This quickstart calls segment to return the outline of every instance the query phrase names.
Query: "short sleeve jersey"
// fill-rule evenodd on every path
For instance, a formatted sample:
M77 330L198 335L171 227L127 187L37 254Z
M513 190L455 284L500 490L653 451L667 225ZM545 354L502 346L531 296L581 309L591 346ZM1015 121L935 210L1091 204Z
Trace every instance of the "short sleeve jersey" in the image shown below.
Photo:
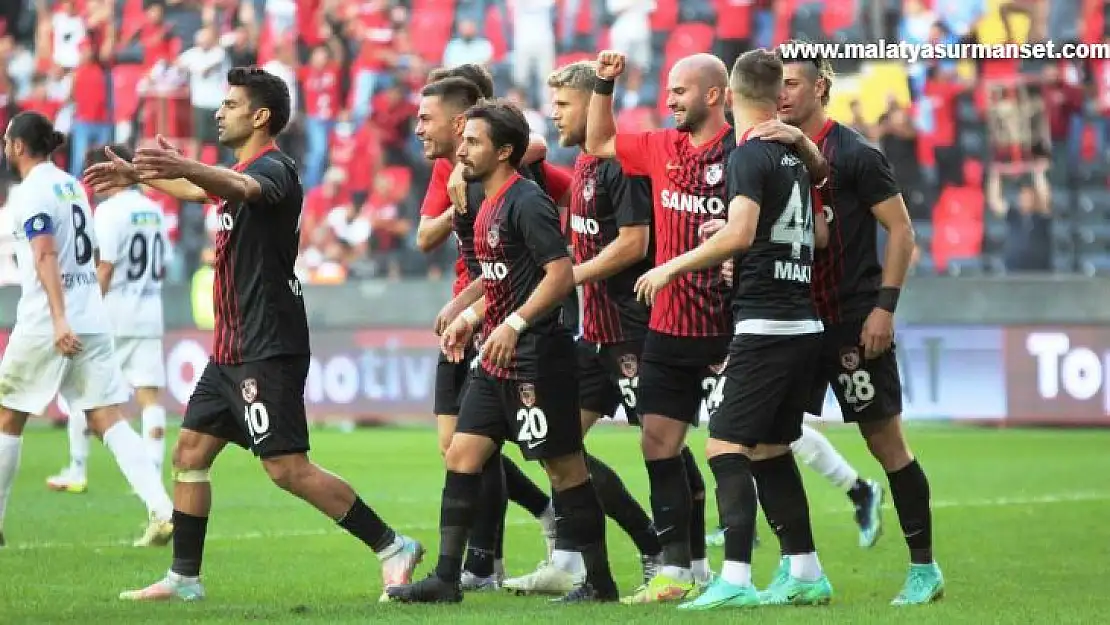
M652 209L650 184L646 178L626 176L616 161L580 154L576 161L571 191L570 210L571 239L576 265L589 261L617 239L621 228L651 225ZM651 249L647 258L604 280L583 285L583 339L600 344L613 344L642 337L647 329L649 310L635 298L634 287L637 278L652 267Z
M644 133L619 133L616 137L616 156L625 174L649 177L653 196L653 216L655 240L655 264L660 265L700 244L699 227L711 219L724 218L727 213L725 165L736 143L731 127L726 125L718 134L702 145L693 146L689 134L672 129L657 130ZM729 298L731 290L723 278L720 268L711 268L680 276L663 288L657 297L651 311L649 327L656 332L683 337L709 337L730 335L732 331Z
M162 206L133 188L112 196L99 204L94 215L95 229L100 246L100 261L113 264L112 279L104 299L114 326L114 335L129 337L161 337L163 333L162 283L165 276L166 261L169 255L169 240Z
M482 203L475 220L475 249L485 287L487 309L482 332L487 337L530 297L545 275L545 266L552 261L569 257L560 227L558 211L553 200L535 183L515 174L500 190ZM550 336L568 332L562 319L564 306L558 305L539 319L533 319L519 338L513 362L504 368L482 363L487 372L496 377L507 379L526 379L534 375L540 353L537 348L539 342Z
M236 165L234 169L252 177L262 188L261 196L236 204L221 199L218 204L214 270L214 295L215 326L213 360L220 364L237 364L279 356L310 354L308 326L301 285L294 272L300 235L299 222L303 199L303 190L294 161L271 145L251 159Z

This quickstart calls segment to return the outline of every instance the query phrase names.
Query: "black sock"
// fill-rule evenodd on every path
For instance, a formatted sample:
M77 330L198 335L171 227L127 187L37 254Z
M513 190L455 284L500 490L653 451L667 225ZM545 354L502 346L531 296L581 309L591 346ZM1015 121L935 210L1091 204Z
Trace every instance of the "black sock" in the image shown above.
M189 577L199 577L202 561L208 517L194 516L174 509L171 517L174 528L173 537L173 556L171 571L179 575Z
M725 531L725 560L751 564L756 517L757 498L751 471L751 461L747 456L737 453L727 453L710 458L708 463L716 481L716 493L720 518Z
M706 486L698 466L690 449L687 445L682 451L681 455L684 462L692 499L691 516L689 533L691 554L692 560L702 560L706 558L706 544L705 540L706 528L705 510L706 506Z
M547 509L550 505L550 497L542 490L511 460L505 456L501 456L504 469L506 488L509 500L519 505L528 511L533 517L539 518Z
M397 534L369 507L358 496L346 514L337 521L338 525L363 542L375 552L379 552L393 544Z
M591 479L601 505L607 516L613 519L631 538L642 555L657 556L662 550L653 524L645 511L627 489L619 476L607 464L586 453L586 460Z
M689 537L692 501L683 460L679 455L673 458L646 461L646 465L651 489L651 505L656 528L663 551L663 560L665 565L689 569L691 565L690 535Z
M589 479L582 484L553 494L553 502L556 511L557 533L565 546L571 550L581 552L586 570L586 581L598 590L611 590L616 588L608 563L605 539L605 516L593 485Z
M470 529L473 524L478 501L481 495L482 474L466 474L447 471L442 495L440 521L440 553L435 573L441 579L451 582L458 582L461 572L462 563Z
M852 502L854 506L858 508L863 506L868 503L871 493L865 482L862 479L858 478L848 491L847 495Z
M475 521L470 533L464 569L478 577L486 578L492 575L498 540L507 502L500 454L493 454L483 468L481 494L475 517Z
M781 456L751 463L751 470L754 477L759 501L769 524L779 539L783 555L793 555L815 552L807 498L800 473L792 453L787 453Z
M908 466L887 475L893 502L898 514L900 523L910 551L911 562L917 564L933 563L932 548L930 494L930 489L927 477L916 458Z

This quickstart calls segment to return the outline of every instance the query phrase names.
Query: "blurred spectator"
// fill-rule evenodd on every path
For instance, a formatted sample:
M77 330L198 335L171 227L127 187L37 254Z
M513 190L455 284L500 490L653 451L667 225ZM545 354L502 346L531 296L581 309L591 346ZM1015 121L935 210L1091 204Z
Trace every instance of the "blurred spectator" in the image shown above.
M378 266L378 273L392 280L401 278L401 266L406 238L414 228L413 220L405 214L400 205L401 199L393 188L389 179L380 175L374 182L374 192L362 208L360 217L366 220L371 230L370 247L372 258Z
M554 68L556 51L553 15L554 0L514 0L513 5L513 50L511 58L513 82L516 86L523 88L531 103L542 103L545 99L543 95L547 78Z
M1032 183L1023 183L1019 188L1016 207L1011 207L1003 192L1001 176L997 170L993 170L988 177L987 188L988 203L993 213L1006 219L1007 232L1003 247L1006 270L1012 272L1030 272L1049 271L1052 267L1052 230L1051 199L1047 177L1047 162L1038 162L1032 171Z
M327 47L320 45L312 50L309 64L301 69L299 78L304 91L305 105L305 134L306 142L304 184L308 187L313 187L320 183L323 170L327 163L330 135L334 127L337 109L341 102L340 66L333 60Z
M324 223L330 213L338 207L354 204L347 190L348 175L344 170L337 167L330 167L324 175L323 184L307 191L302 210L301 223L302 245L312 239L312 233Z
M375 97L374 111L371 120L379 130L379 136L388 165L405 165L423 163L423 156L410 160L406 154L406 146L412 139L412 124L418 106L412 101L406 84L395 81L390 87Z
M361 205L369 195L371 183L382 164L382 150L376 126L370 124L356 125L349 111L342 111L338 116L330 142L328 153L332 167L348 172L346 188L350 193L355 204Z
M0 36L0 74L6 69L7 74L11 81L15 94L15 99L20 99L26 96L31 88L31 82L36 70L34 54L25 46L16 42L11 34Z
M610 14L614 16L613 23L610 30L611 48L627 54L628 64L645 69L651 67L652 58L650 16L656 5L655 0L606 0L606 6Z
M487 64L493 59L493 48L488 39L480 36L477 23L470 20L463 20L458 23L458 36L449 41L444 51L443 62L445 66L452 67L468 63L473 63L483 65Z
M218 45L217 36L214 27L206 26L198 30L195 36L195 45L181 53L176 62L177 67L188 73L190 100L192 115L192 158L199 159L202 149L206 146L217 146L219 142L218 129L214 117L223 100L226 88L226 76L229 65L226 51Z
M917 134L908 110L896 104L892 104L881 124L878 132L880 145L893 168L896 180L910 211L911 217L928 218L928 211L924 201L923 184L917 156L918 145Z
M52 43L52 59L54 64L66 69L76 68L81 61L80 46L86 39L86 20L78 11L74 0L62 0L57 5L57 9L53 14L50 20Z
M87 41L81 45L81 61L72 74L74 107L71 137L70 174L79 177L84 168L85 155L90 147L112 143L114 128L109 115L108 76L104 69L96 59L91 45Z
M516 87L512 87L505 93L505 98L519 107L523 112L532 133L546 136L548 131L548 118L537 109L532 107L527 98L523 89Z

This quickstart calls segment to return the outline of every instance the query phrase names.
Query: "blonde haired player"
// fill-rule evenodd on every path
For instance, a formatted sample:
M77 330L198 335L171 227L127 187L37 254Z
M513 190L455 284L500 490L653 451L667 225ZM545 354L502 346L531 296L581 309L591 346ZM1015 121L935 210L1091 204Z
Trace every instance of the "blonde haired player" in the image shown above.
M111 451L127 481L147 506L151 522L137 544L166 544L172 535L172 504L137 434L122 417L119 406L129 398L112 343L109 320L97 283L93 265L98 244L85 191L74 178L51 163L49 157L65 140L45 116L27 111L12 118L2 139L7 164L21 182L9 201L23 286L13 331L0 366L0 545L3 541L2 524L20 458L23 429L30 414L42 414L57 393L67 397L75 410L87 410L89 425Z
M162 286L169 249L169 242L162 207L139 191L136 187L104 191L94 217L94 229L100 246L97 279L112 322L115 347L125 381L136 391L136 399L141 411L141 432L147 452L161 476L165 450L166 410L159 402L159 394L166 380L163 350L163 319ZM86 463L89 451L87 424L82 411L68 409L68 425L71 460L67 468L46 481L51 490L80 493L87 489ZM86 162L93 164L107 159L102 149L93 149ZM114 145L113 152L130 162L131 152L125 145Z

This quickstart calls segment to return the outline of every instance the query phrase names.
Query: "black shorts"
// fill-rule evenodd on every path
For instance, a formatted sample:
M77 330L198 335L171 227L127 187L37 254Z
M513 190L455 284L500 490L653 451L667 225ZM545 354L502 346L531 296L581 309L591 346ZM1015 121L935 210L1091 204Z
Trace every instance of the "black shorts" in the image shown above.
M722 370L727 355L730 336L700 338L678 337L649 331L644 342L638 399L640 415L655 414L690 424L697 424L702 401L708 399Z
M819 369L811 397L812 404L808 412L815 415L820 415L827 387L831 383L841 408L844 421L857 423L879 421L902 414L902 388L894 345L877 359L869 360L864 359L860 340L864 319L842 323L825 325Z
M183 420L183 428L206 434L235 443L263 459L290 454L307 452L310 447L304 399L304 392L310 361L309 356L283 356L235 365L221 365L209 360L188 402Z
M493 377L480 365L473 373L463 396L455 433L482 435L499 443L507 440L515 441L526 460L539 460L557 458L581 451L583 436L578 404L578 385L574 341L568 336L539 341L538 375L533 379L516 380Z
M741 334L734 337L724 373L715 390L715 399L720 401L707 429L711 438L741 445L771 444L788 445L800 437L804 415L810 403L810 393L817 370L817 358L822 346L821 333L788 336Z
M438 416L458 416L462 397L466 388L471 370L471 362L476 357L477 351L472 347L467 350L462 361L455 363L450 362L441 351L436 369L434 395L434 413Z
M579 403L581 410L597 413L605 417L612 417L618 406L623 406L629 423L638 425L637 400L640 376L640 361L643 345L643 340L634 340L613 344L603 345L579 339L577 343L579 386Z

